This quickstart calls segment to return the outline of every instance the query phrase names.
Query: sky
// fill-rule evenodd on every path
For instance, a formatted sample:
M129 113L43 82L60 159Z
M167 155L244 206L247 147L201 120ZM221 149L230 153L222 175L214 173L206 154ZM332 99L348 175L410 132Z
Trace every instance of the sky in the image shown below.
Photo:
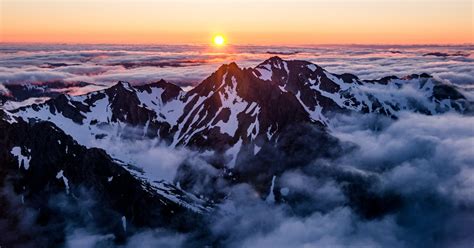
M222 34L230 44L280 45L335 44L447 44L473 43L473 4L471 0L263 0L259 1L243 0L178 0L172 1L158 0L0 0L0 42L82 43L153 44L202 44L211 43L213 35Z

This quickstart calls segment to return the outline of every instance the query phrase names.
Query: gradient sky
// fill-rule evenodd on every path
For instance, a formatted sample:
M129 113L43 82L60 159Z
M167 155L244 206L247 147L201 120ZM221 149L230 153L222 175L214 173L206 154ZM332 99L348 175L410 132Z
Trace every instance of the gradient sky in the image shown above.
M53 42L76 43L165 43L169 44L210 43L213 35L221 33L233 44L291 44L295 45L308 44L336 44L359 43L381 44L473 43L473 31L474 21L472 0L262 0L258 1L244 0L177 0L173 1L155 0L62 0L0 0L0 42Z

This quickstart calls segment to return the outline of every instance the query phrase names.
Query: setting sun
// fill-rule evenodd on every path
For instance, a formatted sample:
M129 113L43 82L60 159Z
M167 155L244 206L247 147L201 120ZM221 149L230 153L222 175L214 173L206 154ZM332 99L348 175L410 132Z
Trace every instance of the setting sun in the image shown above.
M219 35L215 36L213 40L215 45L218 46L223 46L225 42L225 40L223 36L222 35Z

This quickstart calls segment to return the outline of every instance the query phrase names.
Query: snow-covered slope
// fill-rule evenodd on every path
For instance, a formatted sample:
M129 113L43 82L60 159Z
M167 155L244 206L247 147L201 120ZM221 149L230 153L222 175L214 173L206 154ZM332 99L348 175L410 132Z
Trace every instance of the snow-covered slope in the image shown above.
M0 161L2 165L0 172L5 173L11 173L12 179L21 176L27 179L19 181L16 187L21 188L25 195L35 197L34 192L48 189L58 185L68 194L76 194L80 191L82 186L87 186L102 193L106 194L108 198L103 201L118 201L122 198L133 199L135 195L141 195L149 200L148 204L158 205L167 211L178 211L184 209L193 213L202 213L210 210L210 205L205 201L180 189L171 183L161 180L150 180L143 171L132 165L114 159L101 150L93 148L85 148L50 122L28 123L6 111L0 109L0 137L4 137L0 143ZM133 215L133 211L124 210L126 207L119 209L129 216ZM127 201L119 204L128 205Z
M153 101L154 93L161 90L160 97L163 93L163 89L158 86L152 88L149 94L145 89L139 90L132 87L127 82L120 82L114 86L105 90L90 93L85 95L77 96L62 95L43 104L36 104L16 110L16 114L27 119L35 119L51 121L73 137L82 144L91 147L95 144L94 140L102 139L108 136L129 136L134 135L138 137L161 137L166 140L170 127L171 127L163 112L171 116L175 110L172 106L176 101L176 99L167 99L169 102L164 102L160 99Z

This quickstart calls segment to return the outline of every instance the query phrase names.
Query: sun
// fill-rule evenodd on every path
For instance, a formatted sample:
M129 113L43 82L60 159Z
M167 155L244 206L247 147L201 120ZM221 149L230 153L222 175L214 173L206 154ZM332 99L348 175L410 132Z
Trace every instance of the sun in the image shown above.
M221 35L218 35L214 36L214 37L213 41L216 46L223 46L225 44L225 40L223 36Z

